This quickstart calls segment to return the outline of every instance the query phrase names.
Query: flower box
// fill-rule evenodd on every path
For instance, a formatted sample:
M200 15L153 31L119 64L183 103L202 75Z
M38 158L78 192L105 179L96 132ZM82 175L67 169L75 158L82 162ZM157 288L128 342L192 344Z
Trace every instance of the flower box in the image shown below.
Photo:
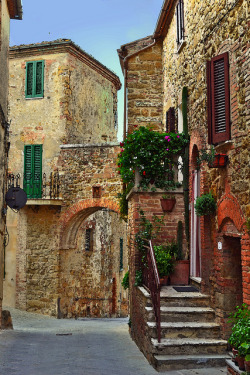
M225 167L228 161L228 156L225 154L215 154L213 162L209 163L209 167L212 168L220 168Z

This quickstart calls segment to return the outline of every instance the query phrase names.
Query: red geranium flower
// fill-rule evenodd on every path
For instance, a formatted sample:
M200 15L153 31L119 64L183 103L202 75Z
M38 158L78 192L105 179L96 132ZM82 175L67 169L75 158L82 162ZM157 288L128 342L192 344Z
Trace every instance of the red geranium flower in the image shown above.
M146 172L144 170L143 173L144 177L146 174Z

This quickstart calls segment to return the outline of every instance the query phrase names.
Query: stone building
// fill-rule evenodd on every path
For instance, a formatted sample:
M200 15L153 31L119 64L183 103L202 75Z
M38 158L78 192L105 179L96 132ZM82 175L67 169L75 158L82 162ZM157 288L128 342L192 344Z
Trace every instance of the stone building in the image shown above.
M6 167L8 148L8 132L9 128L7 116L8 81L8 63L9 41L10 19L22 19L22 11L21 0L1 0L0 3L0 83L1 81L0 90L0 192L1 190L0 199L0 329L1 327L2 306L3 290L4 266L3 258L4 260L4 249L5 227L6 216L5 211L6 209L5 204L6 182Z
M123 316L127 314L127 296L120 283L127 268L126 235L126 223L119 220L119 208L117 195L121 189L121 183L116 171L116 157L119 151L117 140L117 92L121 85L118 77L112 72L69 40L65 39L45 43L17 46L10 48L10 70L9 119L11 120L9 166L9 172L15 176L19 174L20 178L15 180L23 186L28 198L26 206L17 213L9 211L7 217L7 224L10 240L6 253L6 276L4 288L4 300L5 304L26 310L62 317L93 316L97 317L110 316Z
M186 191L189 191L189 237L190 281L210 296L210 306L214 308L216 320L220 325L222 337L227 339L229 331L227 316L239 305L243 302L250 305L250 292L249 281L250 271L249 226L250 215L249 194L249 101L250 97L249 78L249 10L247 1L214 0L209 3L189 0L164 0L153 36L124 45L118 51L124 74L125 87L127 91L127 112L128 132L132 131L134 126L149 124L162 131L183 131L185 122L190 137L189 154L189 179ZM197 196L211 191L216 201L217 209L214 215L197 217L194 207ZM147 356L155 364L150 343L146 344L145 330L134 311L134 338ZM203 160L199 166L197 158L202 155L202 150L208 154L214 149L218 158L224 153L226 164L210 166ZM138 291L134 288L131 294L131 301L139 302ZM133 222L134 199L135 191L130 199L132 209L130 217ZM157 195L148 193L148 200L154 198L157 206ZM130 270L136 268L136 262L132 256ZM139 201L142 195L137 192ZM178 213L176 221L180 219Z

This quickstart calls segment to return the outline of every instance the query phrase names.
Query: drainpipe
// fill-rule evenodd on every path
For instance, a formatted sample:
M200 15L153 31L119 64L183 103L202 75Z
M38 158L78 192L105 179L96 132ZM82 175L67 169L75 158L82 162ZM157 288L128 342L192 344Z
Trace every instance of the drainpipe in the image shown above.
M156 43L157 41L154 37L154 42L149 45L131 54L126 56L123 60L124 69L124 113L123 140L127 139L126 138L127 128L127 74L128 60L132 57L136 56L139 53L147 49L153 47Z

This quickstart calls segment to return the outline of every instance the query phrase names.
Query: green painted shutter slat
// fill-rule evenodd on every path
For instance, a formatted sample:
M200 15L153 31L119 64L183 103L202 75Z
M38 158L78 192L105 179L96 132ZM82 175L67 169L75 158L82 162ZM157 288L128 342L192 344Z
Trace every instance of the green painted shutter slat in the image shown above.
M25 145L24 152L24 189L26 193L28 198L41 198L42 194L42 145Z

